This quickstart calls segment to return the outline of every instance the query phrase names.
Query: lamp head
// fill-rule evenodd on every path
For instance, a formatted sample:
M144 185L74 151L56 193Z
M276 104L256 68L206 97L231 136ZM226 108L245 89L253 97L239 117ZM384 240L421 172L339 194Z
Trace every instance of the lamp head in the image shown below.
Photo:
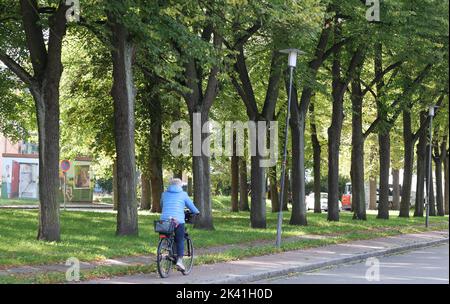
M435 116L435 112L439 107L440 106L432 105L430 106L429 107L429 116L433 117Z
M304 54L306 53L298 49L290 48L292 49L286 49L279 51L282 53L288 54L288 66L291 67L296 67L297 63L297 58L298 54Z

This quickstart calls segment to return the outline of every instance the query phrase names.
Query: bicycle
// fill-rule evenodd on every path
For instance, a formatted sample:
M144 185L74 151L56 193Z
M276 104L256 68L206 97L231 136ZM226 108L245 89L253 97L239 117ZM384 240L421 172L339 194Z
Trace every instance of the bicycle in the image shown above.
M177 254L175 238L175 223L172 221L155 221L155 231L159 233L159 238L160 238L157 251L157 269L161 278L167 278L171 270L175 267L177 260ZM185 246L185 253L183 258L183 262L185 266L185 270L177 269L179 271L184 275L188 275L192 271L194 256L194 249L192 241L187 231L187 227L185 225L185 234L184 238ZM192 224L194 219L194 214L185 210L185 224Z

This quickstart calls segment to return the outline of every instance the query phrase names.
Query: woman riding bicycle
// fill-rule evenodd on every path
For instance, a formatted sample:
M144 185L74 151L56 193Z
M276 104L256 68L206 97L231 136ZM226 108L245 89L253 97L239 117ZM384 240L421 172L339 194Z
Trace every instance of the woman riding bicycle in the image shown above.
M187 193L182 190L182 181L178 178L174 178L170 180L168 188L162 195L161 203L162 205L162 209L161 220L175 220L177 224L175 231L175 239L177 251L177 261L176 266L184 272L185 268L182 259L184 255L185 217L184 209L187 208L194 214L199 214L199 211L189 197Z

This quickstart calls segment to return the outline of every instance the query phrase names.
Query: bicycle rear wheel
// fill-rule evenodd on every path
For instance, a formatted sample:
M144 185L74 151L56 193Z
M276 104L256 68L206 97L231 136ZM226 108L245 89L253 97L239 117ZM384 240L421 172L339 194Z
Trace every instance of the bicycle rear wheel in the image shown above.
M187 275L192 271L194 258L194 249L192 241L190 238L185 238L184 243L185 241L185 254L183 258L183 262L185 266L185 270L183 271L182 272L183 275Z
M171 245L169 239L165 238L162 238L159 243L157 251L157 269L159 274L161 278L167 278L173 266L172 267L173 264L171 258Z

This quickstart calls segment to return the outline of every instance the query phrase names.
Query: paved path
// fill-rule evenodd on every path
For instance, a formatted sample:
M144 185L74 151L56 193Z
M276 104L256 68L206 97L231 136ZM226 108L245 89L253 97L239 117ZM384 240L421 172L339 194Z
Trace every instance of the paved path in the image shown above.
M302 273L255 282L259 284L263 283L274 284L449 284L449 245L448 244L419 249L409 252L379 258L379 267L377 271L375 270L376 264L368 260L368 264L362 262L337 266L330 269L324 269L313 272ZM369 280L365 278L368 272ZM374 275L378 273L378 278Z
M448 242L448 231L435 231L417 234L408 234L391 237L345 243L341 244L287 252L279 254L256 257L225 263L197 266L189 276L184 276L177 272L172 273L168 279L160 279L156 273L133 275L88 281L82 283L115 284L133 283L144 284L187 284L191 283L210 284L242 283L256 281L287 274L293 272L303 272L334 265L365 259L371 256L380 256L410 249L441 243Z

